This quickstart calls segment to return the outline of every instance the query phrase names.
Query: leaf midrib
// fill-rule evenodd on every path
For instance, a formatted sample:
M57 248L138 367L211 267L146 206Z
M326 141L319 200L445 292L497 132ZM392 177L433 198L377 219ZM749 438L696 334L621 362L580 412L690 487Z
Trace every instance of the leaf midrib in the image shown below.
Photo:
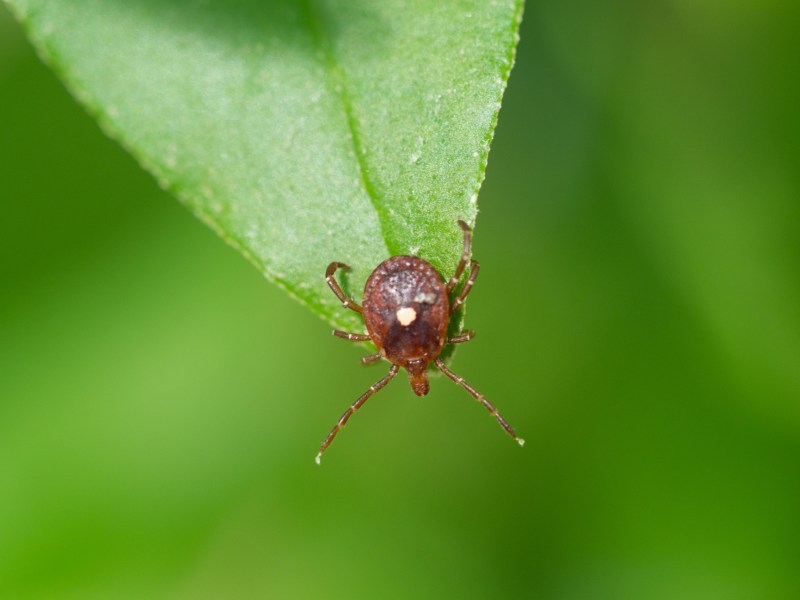
M343 110L352 145L361 184L378 218L381 230L381 236L387 248L389 255L401 254L401 249L390 247L385 214L378 199L375 187L369 178L366 160L362 147L361 137L355 116L346 76L335 55L331 41L325 32L324 21L322 15L323 11L316 5L316 0L305 0L305 11L312 40L324 57L324 68L328 73L331 81L333 95L337 97Z

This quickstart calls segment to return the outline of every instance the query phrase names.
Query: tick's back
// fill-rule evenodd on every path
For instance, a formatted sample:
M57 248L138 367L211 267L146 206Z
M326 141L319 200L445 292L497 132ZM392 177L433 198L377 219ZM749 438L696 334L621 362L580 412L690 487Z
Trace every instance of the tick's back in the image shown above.
M363 313L366 327L373 341L390 362L404 366L421 361L426 364L438 356L445 341L449 317L449 305L446 288L440 277L431 264L421 258L401 255L390 258L379 265L366 282L363 303Z

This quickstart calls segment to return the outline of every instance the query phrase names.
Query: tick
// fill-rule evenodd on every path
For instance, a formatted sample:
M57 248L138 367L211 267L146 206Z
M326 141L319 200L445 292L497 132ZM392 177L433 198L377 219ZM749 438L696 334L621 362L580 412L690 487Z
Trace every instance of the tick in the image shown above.
M334 261L326 269L326 282L345 307L362 314L367 332L363 334L333 330L334 336L353 341L372 341L379 352L361 358L362 364L371 364L384 359L391 363L388 374L373 385L347 409L322 444L315 461L320 464L322 455L353 414L364 405L369 398L388 384L402 368L406 369L412 389L417 396L426 396L429 390L427 371L431 362L448 377L462 387L487 409L509 435L522 445L524 441L485 397L462 378L449 369L439 357L445 345L467 342L474 337L474 331L465 331L453 337L446 337L451 316L465 300L471 290L479 272L479 262L470 259L471 247L471 230L464 221L458 220L464 235L463 253L453 276L445 283L431 264L419 257L402 255L391 257L380 264L370 275L365 286L362 306L346 296L334 276L337 269L351 269L348 265ZM451 297L469 261L470 270L466 281L452 301Z

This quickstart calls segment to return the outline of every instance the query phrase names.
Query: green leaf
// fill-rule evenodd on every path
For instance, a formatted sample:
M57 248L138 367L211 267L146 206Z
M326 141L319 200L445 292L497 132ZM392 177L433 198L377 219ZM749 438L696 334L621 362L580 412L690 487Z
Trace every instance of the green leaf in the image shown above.
M475 223L477 197L502 96L512 63L522 9L522 0L473 1L261 0L206 1L196 0L7 0L43 57L59 72L68 87L99 121L106 132L122 143L159 181L270 278L337 326L352 327L358 319L343 308L323 283L326 264L335 259L353 265L344 286L357 296L372 268L392 254L412 253L426 258L445 276L453 270L460 252L459 218Z

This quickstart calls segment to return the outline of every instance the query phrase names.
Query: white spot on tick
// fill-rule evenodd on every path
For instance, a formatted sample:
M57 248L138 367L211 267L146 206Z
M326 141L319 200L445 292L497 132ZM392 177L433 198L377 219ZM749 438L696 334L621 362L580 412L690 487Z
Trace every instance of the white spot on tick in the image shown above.
M407 326L414 322L417 316L415 309L411 307L405 307L399 309L396 314L398 320L402 326Z

